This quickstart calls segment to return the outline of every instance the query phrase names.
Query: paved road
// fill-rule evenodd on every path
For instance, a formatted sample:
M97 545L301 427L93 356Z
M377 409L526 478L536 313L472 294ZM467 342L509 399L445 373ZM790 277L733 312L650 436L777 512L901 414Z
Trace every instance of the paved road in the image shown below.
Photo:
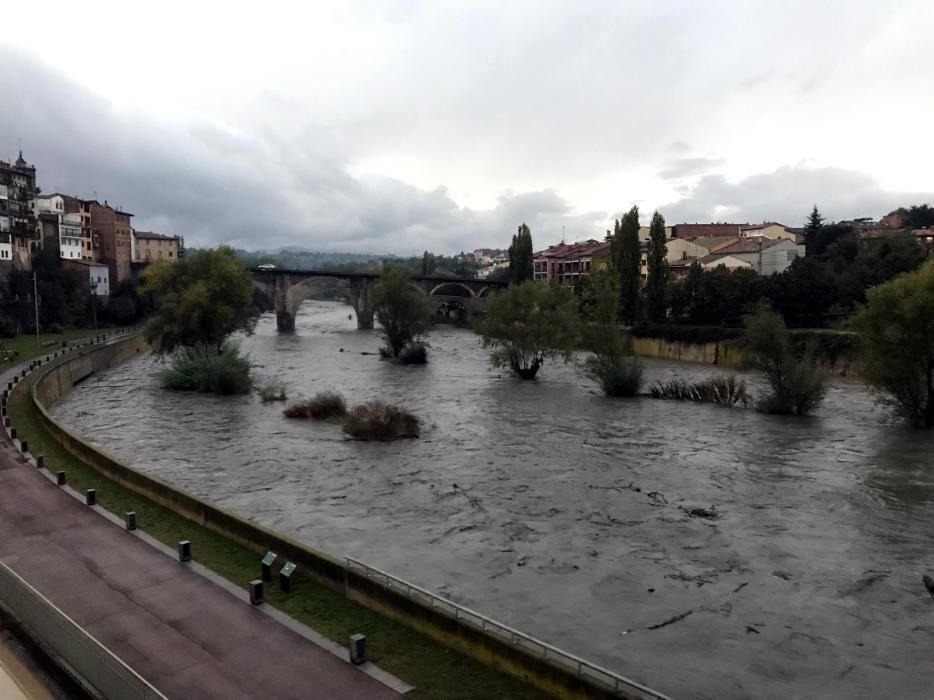
M21 459L4 437L0 449L0 559L168 697L230 700L254 698L390 699L402 696L267 616L108 521L63 492ZM0 387L9 380L0 375Z

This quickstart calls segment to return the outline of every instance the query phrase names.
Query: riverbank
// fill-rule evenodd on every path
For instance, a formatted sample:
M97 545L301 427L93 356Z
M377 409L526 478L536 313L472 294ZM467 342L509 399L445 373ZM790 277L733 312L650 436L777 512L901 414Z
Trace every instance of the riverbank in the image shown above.
M266 595L271 604L341 645L354 633L367 634L370 660L417 688L405 696L416 700L452 698L464 700L504 697L532 700L548 696L506 675L450 650L398 623L391 621L303 577L290 596L269 585ZM255 553L107 479L72 456L44 430L29 396L31 376L17 384L9 403L9 411L19 435L29 443L31 452L44 455L49 470L66 470L69 485L79 490L96 488L100 505L114 513L135 511L141 528L166 545L173 546L181 539L189 539L198 562L238 585L257 577L258 561Z

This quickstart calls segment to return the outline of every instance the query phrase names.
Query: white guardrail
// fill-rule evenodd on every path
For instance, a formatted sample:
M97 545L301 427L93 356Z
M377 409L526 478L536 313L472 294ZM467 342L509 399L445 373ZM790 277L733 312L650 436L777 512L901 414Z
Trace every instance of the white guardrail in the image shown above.
M85 681L108 700L167 700L165 696L92 637L70 618L5 564L0 561L0 604L19 620L36 639L51 648Z
M669 697L618 674L567 652L424 589L353 558L345 557L348 570L359 570L366 578L374 580L387 588L398 591L407 597L439 611L461 623L490 634L543 660L564 668L581 678L591 680L614 691L619 695L657 700L672 700Z

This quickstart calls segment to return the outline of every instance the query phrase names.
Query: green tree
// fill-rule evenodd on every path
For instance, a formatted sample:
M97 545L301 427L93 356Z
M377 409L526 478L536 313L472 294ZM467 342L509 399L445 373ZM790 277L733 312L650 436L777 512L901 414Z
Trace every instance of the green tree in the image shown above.
M815 204L812 211L809 215L804 228L804 232L806 251L807 255L814 255L819 244L818 240L825 221L824 217L821 215L816 204Z
M533 243L529 227L524 222L518 229L518 233L514 235L508 252L509 260L510 280L511 284L518 284L533 278Z
M860 335L863 378L884 395L884 400L917 427L934 428L934 260L930 260L918 270L904 274L884 284L870 289L866 306L854 317L853 326Z
M650 237L648 245L646 294L647 298L647 314L650 321L661 322L665 320L667 313L667 285L668 281L667 246L664 217L656 211L653 216L650 227Z
M638 321L641 286L641 248L639 234L640 228L638 207L634 206L616 223L611 246L610 259L619 281L620 299L620 318L628 326Z
M410 271L400 267L390 267L385 270L378 281L370 291L370 297L376 319L379 323L386 341L386 353L392 357L398 357L404 348L427 332L431 311L426 297L412 284Z
M584 375L598 384L607 396L620 397L629 397L637 395L641 387L643 374L641 364L631 351L630 344L618 327L619 293L616 276L606 270L600 270L589 276L590 282L581 292L586 299L582 305L586 310L584 331L585 345L594 353L584 361L582 368Z
M228 337L237 331L252 332L258 314L252 303L253 287L249 273L230 247L199 250L176 262L161 261L151 264L144 272L143 294L153 294L156 301L155 313L146 326L146 334L158 354L168 354L180 348L189 348L199 345L212 346L219 354Z
M771 392L758 401L759 409L768 413L802 415L810 413L823 399L825 392L824 376L813 361L813 348L807 348L802 357L795 357L792 351L790 336L783 319L766 304L760 304L757 310L744 318L743 350L748 362L765 375Z
M540 281L527 281L513 286L490 298L487 315L476 327L485 348L492 349L491 360L494 366L507 367L521 379L534 379L545 360L551 358L561 358L567 363L578 343L580 324L576 297L569 288Z
M425 276L429 276L433 274L437 267L437 262L435 256L428 251L425 251L422 258L421 267L421 274Z

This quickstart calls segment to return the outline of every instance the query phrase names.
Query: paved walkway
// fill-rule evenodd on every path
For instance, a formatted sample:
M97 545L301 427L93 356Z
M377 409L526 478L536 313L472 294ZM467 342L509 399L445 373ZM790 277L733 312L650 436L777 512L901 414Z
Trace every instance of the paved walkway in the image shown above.
M278 698L377 699L401 698L399 694L291 630L117 526L61 490L20 458L4 435L0 447L0 559L169 698L216 699ZM9 373L0 376L0 386L5 388Z

